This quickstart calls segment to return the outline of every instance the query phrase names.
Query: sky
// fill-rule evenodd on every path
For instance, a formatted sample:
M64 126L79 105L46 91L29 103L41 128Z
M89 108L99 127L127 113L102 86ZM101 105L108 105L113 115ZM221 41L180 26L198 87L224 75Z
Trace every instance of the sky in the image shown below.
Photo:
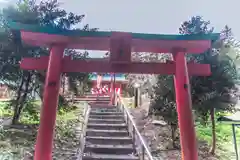
M184 21L189 19L193 16L200 15L206 20L211 20L211 25L215 28L215 32L219 32L226 24L231 27L236 38L236 39L240 40L240 21L237 19L240 14L240 0L230 0L226 1L222 0L147 0L149 1L143 0L60 0L58 1L63 4L61 6L68 11L78 14L85 14L86 16L82 24L88 24L92 27L100 28L100 30L115 31L121 31L145 33L168 34L177 34L181 23ZM13 0L0 0L0 7L4 6L4 1L15 1Z
M67 10L72 12L87 15L83 22L90 24L90 26L99 28L101 30L115 30L119 31L142 32L147 33L170 34L174 34L178 33L178 28L182 22L189 19L193 16L198 15L202 16L206 20L210 20L213 27L215 27L216 32L220 31L226 24L230 26L235 34L236 38L240 40L240 21L236 19L238 19L238 15L240 15L240 10L239 8L240 4L240 0L229 0L227 1L215 0L144 0L58 0L63 3L63 7Z

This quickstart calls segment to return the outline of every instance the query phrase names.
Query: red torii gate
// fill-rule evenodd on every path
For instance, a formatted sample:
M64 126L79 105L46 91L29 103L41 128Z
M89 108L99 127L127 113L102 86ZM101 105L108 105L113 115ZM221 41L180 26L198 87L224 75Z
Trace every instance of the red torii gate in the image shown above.
M189 90L189 75L196 75L207 76L211 74L210 67L208 64L199 64L191 63L187 64L185 57L186 52L196 54L203 53L211 47L211 43L219 38L219 34L195 35L165 35L147 34L116 32L94 32L74 30L63 30L54 28L42 27L30 25L26 25L14 22L9 22L10 28L14 30L20 30L22 39L25 43L33 45L50 47L51 51L49 57L31 58L24 58L21 62L21 68L27 70L47 70L47 74L45 83L43 104L41 112L40 125L37 138L34 160L52 160L52 146L57 106L61 73L68 72L90 72L133 73L156 74L174 75L177 108L182 152L182 159L187 160L197 160L198 156L194 123L192 116L191 101L191 96ZM95 50L110 50L110 61L88 60L71 60L71 57L64 57L64 48L69 48ZM131 52L172 53L174 61L170 63L147 63L131 62Z

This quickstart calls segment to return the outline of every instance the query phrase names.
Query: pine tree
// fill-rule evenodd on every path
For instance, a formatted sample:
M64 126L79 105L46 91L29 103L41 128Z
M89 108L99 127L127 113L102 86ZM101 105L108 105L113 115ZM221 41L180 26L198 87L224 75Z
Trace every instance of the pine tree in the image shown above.
M55 0L41 1L37 4L35 0L19 0L14 8L13 6L3 9L0 15L0 26L1 30L0 35L0 80L4 82L9 88L15 91L16 95L13 100L14 112L13 123L18 123L20 116L20 114L24 107L27 101L33 98L31 93L35 92L39 94L40 97L42 97L43 86L45 78L45 72L31 71L24 71L20 69L19 65L19 61L24 57L39 57L45 55L49 55L49 48L29 46L25 44L21 41L19 32L8 29L7 21L9 20L32 25L37 25L54 27L64 29L72 29L76 24L81 23L85 15L76 15L73 13L68 13L63 9L61 8L59 3ZM72 81L82 81L86 82L88 78L88 74L82 73L76 73L72 74L67 74ZM68 49L65 52L66 55L72 54L75 59L86 58L86 53L77 52L77 51ZM98 30L95 28L90 28L88 24L83 27L78 29L83 30Z

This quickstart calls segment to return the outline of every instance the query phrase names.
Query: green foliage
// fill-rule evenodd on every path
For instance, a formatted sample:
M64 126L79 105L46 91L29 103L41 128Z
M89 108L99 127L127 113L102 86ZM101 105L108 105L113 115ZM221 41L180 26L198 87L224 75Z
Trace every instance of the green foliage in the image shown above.
M207 103L212 102L217 103L215 102L223 101L231 104L236 102L232 101L230 94L235 93L236 89L235 84L238 78L236 66L234 62L226 53L222 54L224 48L225 49L222 45L224 44L226 44L228 37L224 37L223 42L221 46L216 47L218 48L213 48L202 54L198 55L189 55L188 59L197 63L201 63L210 64L212 73L211 76L206 77L200 76L195 76L190 78L191 84L192 98L194 106L201 106L198 108L202 108L205 104L210 105ZM209 27L210 22L204 21L201 17L194 17L189 21L183 22L180 29L179 29L181 34L196 34L211 33L214 29ZM157 100L164 99L170 97L174 97L173 89L173 85L172 80L174 79L164 78L167 76L162 76L158 78L158 84L155 90L155 96ZM222 105L216 105L215 107L222 107L216 109L226 109L228 105L225 107ZM226 30L224 30L225 35L229 35L232 33L226 33ZM172 98L167 102L176 101Z
M90 74L83 73L79 73L76 72L72 73L66 73L67 78L68 76L69 87L72 92L76 95L81 95L88 91L91 86L91 83L90 85L89 80ZM74 50L70 50L68 49L67 55L72 55L72 58L75 60L89 58L88 53L89 52L78 52Z
M234 106L236 103L236 97L235 93L237 92L235 85L238 78L237 71L235 63L235 59L230 58L236 56L237 58L238 53L235 48L237 44L234 41L231 31L232 30L227 27L226 26L222 32L222 39L214 44L211 49L202 54L196 55L188 55L187 60L190 61L194 61L195 63L199 63L210 64L212 73L209 77L198 76L194 76L190 78L192 98L193 105L197 118L200 122L206 126L209 117L209 113L213 111L212 108L216 108L218 110L225 110L232 111ZM154 89L154 93L153 100L151 106L152 112L163 117L166 122L170 125L173 132L176 130L177 120L174 86L173 83L173 76L158 76L157 83L156 87ZM197 16L193 17L188 21L183 22L179 30L180 34L197 34L212 33L214 29L213 27L209 27L210 22L202 19L202 17ZM171 60L168 56L164 60ZM174 141L174 133L172 137ZM230 50L231 52L231 57L230 54Z
M58 106L59 109L64 106L66 105L67 106L68 105L68 101L61 95L59 95Z
M57 118L57 122L56 127L58 131L58 135L56 136L67 137L74 137L75 135L74 129L73 125L77 123L79 121L76 118L77 115L76 114L77 111L76 108L75 109L67 110L62 109L60 110L58 115Z
M0 37L0 81L4 82L9 88L15 92L15 101L14 109L15 107L15 112L14 116L16 120L12 121L18 121L18 114L20 114L25 102L34 98L34 92L38 94L42 100L43 89L45 77L45 72L31 71L22 71L19 67L19 61L24 57L38 57L46 55L49 55L49 48L30 46L25 44L21 41L19 31L14 31L9 29L6 23L8 19L22 23L38 25L55 27L57 28L72 29L84 19L84 15L77 15L71 12L67 12L61 8L59 3L55 0L41 1L37 4L35 0L25 0L23 1L18 1L16 7L11 6L11 7L3 9L0 15L0 30L1 28ZM74 82L81 82L83 87L88 86L87 84L88 74L84 73L68 73L67 76ZM80 59L85 58L88 56L87 52L82 53L78 51L70 49L65 49L65 55L69 55L76 59ZM90 28L88 24L79 30L90 30L94 31L98 29L95 28ZM65 101L60 96L60 105L65 105ZM76 87L78 83L72 83L72 88ZM28 113L32 113L31 109ZM80 92L77 89L76 93ZM82 89L83 91L86 89Z
M222 156L218 159L223 160L231 160L237 158L232 156L235 155L233 148L232 150L233 145L232 140L232 126L230 125L218 123L216 123L216 139L218 148L217 153ZM196 125L196 132L199 139L200 140L202 140L208 142L208 144L211 144L212 140L212 126L207 124L208 125L201 125L201 124L197 122ZM216 119L224 115L228 114L230 113L222 112L217 112L215 115ZM238 137L240 136L240 132L239 128L236 127L236 136Z
M202 115L202 117L206 122L207 116L211 108L213 107L219 110L232 110L232 107L236 104L234 93L237 91L235 85L238 78L237 73L236 65L233 60L229 55L230 48L234 49L236 47L234 44L231 29L226 26L222 32L222 36L220 41L215 44L213 44L213 48L200 55L189 55L188 59L193 61L197 63L201 63L210 64L212 75L205 77L201 76L197 76L191 77L191 86L192 98L194 106L197 111L198 115ZM179 30L180 34L198 34L211 33L214 31L214 27L209 27L210 23L211 22L203 20L200 16L193 17L188 21L183 22ZM237 51L236 53L232 52L231 55L238 55Z
M26 158L26 155L34 155L33 154L32 146L33 147L36 140L36 136L37 128L39 124L34 118L29 115L29 109L24 109L22 113L21 120L24 124L19 124L15 127L8 128L8 126L2 127L0 125L0 147L1 153L8 153L16 159L21 159ZM57 118L55 136L54 142L56 147L55 154L54 156L58 154L58 153L62 153L66 152L65 148L69 150L74 150L78 145L79 140L75 134L75 127L79 123L78 117L81 113L82 106L77 107L75 106L67 110L61 109L61 115L58 111ZM35 105L31 108L35 109L36 107L36 111L32 111L35 113L40 111L40 101L34 101L28 106ZM12 111L11 107L9 107L9 103L4 103L0 102L0 111L3 107L5 111L7 110ZM3 115L5 116L0 116L0 120L9 118L9 116ZM61 158L56 159L61 159L64 155L60 154ZM29 160L34 157L30 156ZM69 159L69 151L67 156Z
M174 85L173 76L163 76L159 75L157 79L157 83L155 87L154 86L155 98L154 96L151 105L152 114L158 115L162 117L168 124L171 128L172 135L171 135L174 149L176 146L175 142L177 139L176 134L178 123L176 107L175 98Z
M25 104L22 115L22 118L19 120L23 123L38 124L40 119L40 106L38 105L36 105L35 101L27 101Z
M13 115L13 112L10 106L10 103L8 102L1 102L0 105L0 118L3 117L9 117Z

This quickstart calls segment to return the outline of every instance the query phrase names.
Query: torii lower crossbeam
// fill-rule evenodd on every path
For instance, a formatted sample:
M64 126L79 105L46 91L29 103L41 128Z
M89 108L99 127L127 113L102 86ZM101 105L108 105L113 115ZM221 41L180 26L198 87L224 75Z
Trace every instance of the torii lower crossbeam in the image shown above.
M62 61L62 65L61 72L83 72L90 73L94 72L105 73L125 73L148 74L152 74L171 75L175 75L176 71L176 63L177 62L173 61L169 63L144 63L134 62L127 64L115 64L108 61L96 60L73 60L72 61L70 57L64 57ZM47 55L46 57L34 58L25 58L22 60L20 65L22 69L27 70L45 70L48 68L48 64L49 58ZM188 70L188 74L192 76L196 75L207 76L211 74L210 68L211 67L207 64L188 63L187 66Z

